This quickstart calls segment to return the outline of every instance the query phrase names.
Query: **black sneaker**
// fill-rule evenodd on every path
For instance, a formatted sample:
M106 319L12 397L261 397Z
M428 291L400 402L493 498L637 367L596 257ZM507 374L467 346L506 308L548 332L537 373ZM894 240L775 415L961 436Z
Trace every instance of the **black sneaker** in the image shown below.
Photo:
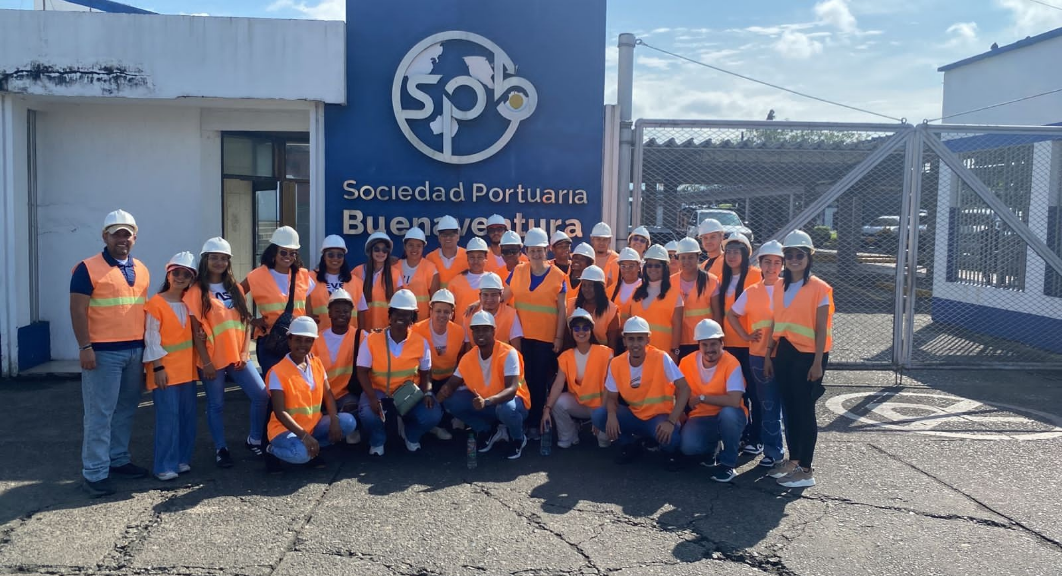
M515 441L509 441L509 448L506 454L506 459L513 460L520 458L523 449L526 445L529 438L525 435L519 442Z
M488 451L493 444L492 441L493 433L489 432L476 432L476 450L481 453Z
M254 456L259 457L264 456L265 452L261 444L253 444L248 441L245 441L245 446Z
M741 450L741 453L755 456L763 453L763 444L754 444L750 443L744 445Z
M641 453L640 447L637 443L633 443L621 447L619 454L615 459L615 462L622 465L632 463Z
M130 462L118 467L110 467L110 474L131 479L138 479L148 477L148 471L144 468L135 465Z
M327 466L327 462L319 455L309 461L306 465L307 468L322 469Z
M82 487L92 499L115 494L116 490L109 478L105 478L94 482L83 479Z
M223 448L216 451L216 465L220 468L230 468L234 466L234 462L227 448Z
M264 456L266 473L271 474L277 474L283 472L282 464L279 458L269 452L264 452Z
M715 468L713 473L711 474L710 479L716 482L725 483L729 483L736 475L734 469L728 466L720 465Z

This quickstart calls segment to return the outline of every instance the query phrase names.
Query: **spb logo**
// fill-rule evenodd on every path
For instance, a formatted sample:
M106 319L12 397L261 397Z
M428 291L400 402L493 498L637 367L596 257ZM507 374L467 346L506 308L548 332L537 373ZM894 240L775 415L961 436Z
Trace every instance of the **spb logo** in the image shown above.
M503 50L493 42L477 34L459 31L449 31L430 36L413 47L403 59L397 69L392 88L393 110L400 129L409 141L424 154L439 161L451 164L471 164L488 158L500 151L512 138L520 123L534 112L537 102L537 92L530 82L516 75L517 67ZM437 112L437 102L441 102L441 112ZM443 77L451 78L440 86ZM489 103L493 110L485 113Z

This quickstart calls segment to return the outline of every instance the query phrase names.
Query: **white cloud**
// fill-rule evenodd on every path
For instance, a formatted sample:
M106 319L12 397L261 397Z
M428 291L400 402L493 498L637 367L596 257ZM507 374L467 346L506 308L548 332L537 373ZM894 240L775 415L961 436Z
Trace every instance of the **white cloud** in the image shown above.
M663 27L659 28L656 28L652 30L651 30L650 34L663 34L671 31L671 28Z
M661 70L669 68L676 61L672 59L649 56L640 56L635 59L637 65L651 68Z
M277 0L267 7L267 11L276 11L290 9L299 13L304 17L311 19L324 20L345 20L345 12L346 4L345 0L320 0L315 3L310 3L292 0Z
M799 32L787 30L782 35L773 45L774 49L785 58L794 59L806 59L821 53L823 49L822 43L813 39L806 34Z
M847 0L824 0L814 5L814 12L821 22L835 27L843 33L858 33L858 28L856 19L849 8Z
M978 41L978 25L974 22L958 22L953 24L946 29L946 33L950 38L945 45L947 47L967 47L972 45Z
M997 5L1011 12L1013 22L1007 31L1013 38L997 41L1000 46L1022 39L1026 36L1039 34L1062 26L1062 10L1052 8L1024 0L996 0Z

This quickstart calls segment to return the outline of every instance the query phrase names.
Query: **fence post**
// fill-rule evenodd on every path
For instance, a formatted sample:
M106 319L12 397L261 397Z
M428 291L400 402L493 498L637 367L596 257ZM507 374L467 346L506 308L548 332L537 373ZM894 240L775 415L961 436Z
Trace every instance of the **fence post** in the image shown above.
M905 319L904 315L905 303L912 295L908 292L905 272L910 248L908 231L911 221L911 211L913 192L913 184L916 161L915 150L919 131L913 130L906 133L905 153L903 167L902 199L899 217L899 226L896 240L898 244L894 280L893 346L893 366L900 367L904 356L904 345Z
M633 65L636 40L634 34L624 33L618 37L618 51L617 102L620 109L620 136L618 170L618 190L612 191L618 194L617 228L614 232L617 249L621 247L620 242L625 243L631 222L630 187L631 180L632 142Z

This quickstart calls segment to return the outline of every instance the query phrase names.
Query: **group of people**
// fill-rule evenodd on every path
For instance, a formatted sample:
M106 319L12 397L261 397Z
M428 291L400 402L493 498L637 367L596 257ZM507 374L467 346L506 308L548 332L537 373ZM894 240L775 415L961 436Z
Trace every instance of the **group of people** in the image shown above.
M372 233L364 244L365 263L352 269L343 237L326 236L313 271L301 261L299 236L290 226L276 229L256 268L240 282L232 273L230 244L220 237L207 240L198 256L182 251L169 260L163 285L149 298L149 270L130 255L138 233L134 217L119 209L106 217L102 233L105 249L72 269L71 318L79 348L85 414L82 458L85 487L95 497L114 492L110 476L143 477L150 472L131 463L128 446L132 419L143 385L152 393L155 415L154 477L168 481L190 470L196 427L196 381L202 381L217 466L234 466L222 426L225 380L235 381L250 398L250 423L244 446L276 471L282 463L321 465L320 448L334 443L367 444L370 456L383 457L389 435L398 435L409 452L419 451L425 434L449 441L453 431L469 429L481 454L503 445L506 458L519 459L529 439L556 429L556 445L563 449L579 443L581 423L587 423L600 448L617 444L617 463L632 462L644 449L661 450L670 469L696 459L713 464L712 480L732 481L741 452L755 457L783 487L814 486L812 462L817 435L815 411L831 346L832 287L811 273L814 250L810 237L801 230L754 248L741 233L728 236L714 219L699 223L698 236L658 246L644 227L636 227L618 253L608 224L594 225L588 242L574 247L566 233L531 228L522 239L498 214L487 219L486 238L473 237L461 248L458 220L443 215L435 225L439 248L426 255L427 235L416 227L403 236L400 256L388 234ZM256 365L250 359L251 339L256 339Z

